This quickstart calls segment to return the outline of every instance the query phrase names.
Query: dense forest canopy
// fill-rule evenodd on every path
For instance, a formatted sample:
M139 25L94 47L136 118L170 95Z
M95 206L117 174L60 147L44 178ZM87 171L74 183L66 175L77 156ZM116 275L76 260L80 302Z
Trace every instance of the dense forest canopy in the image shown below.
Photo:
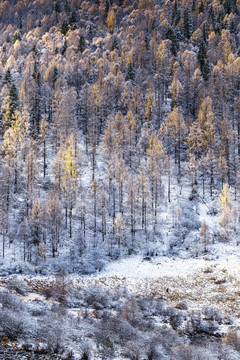
M77 263L90 250L104 249L110 256L119 255L123 248L130 253L161 239L162 209L167 207L173 218L173 229L171 233L174 239L176 221L182 218L181 204L174 202L177 186L181 194L183 188L189 189L189 210L195 201L218 197L223 189L228 200L223 208L218 238L227 238L236 224L237 208L230 205L229 185L236 198L239 190L240 128L240 75L239 36L240 4L236 1L149 1L111 0L93 1L0 1L0 47L1 183L0 214L3 258L7 247L15 254L15 244L21 244L21 259L37 264L42 259L59 256L61 249L67 250ZM190 231L189 226L182 224L182 242ZM192 218L192 227L200 233L201 223Z

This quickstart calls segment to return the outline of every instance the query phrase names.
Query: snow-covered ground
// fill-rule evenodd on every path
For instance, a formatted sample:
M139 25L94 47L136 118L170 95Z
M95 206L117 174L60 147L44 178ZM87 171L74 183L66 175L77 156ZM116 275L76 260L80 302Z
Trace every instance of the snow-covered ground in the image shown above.
M217 260L207 260L203 258L190 258L186 259L176 258L172 258L161 256L153 258L146 258L145 260L140 256L131 257L110 263L102 273L96 276L91 276L96 278L117 276L142 280L142 278L158 278L164 276L187 276L196 272L203 271L208 267L223 268L227 268L227 271L233 274L240 274L240 254L238 255L231 254L226 257L226 248L224 252ZM230 246L222 246L222 249Z
M189 309L196 310L201 310L205 307L209 306L217 309L230 316L238 317L240 302L239 296L240 290L240 260L239 251L236 251L236 247L231 247L225 244L219 244L213 248L218 252L211 261L211 256L202 257L197 259L191 258L186 259L162 257L161 256L146 260L139 256L122 259L109 264L105 270L96 276L74 277L74 285L85 288L94 285L100 285L112 289L121 288L125 288L131 293L158 297L175 307L179 302L184 301L188 304Z
M162 300L165 306L180 309L179 304L186 304L186 313L188 317L201 313L203 324L208 324L206 309L215 309L219 312L221 320L218 325L217 334L225 336L232 330L239 327L240 289L240 253L237 246L221 243L212 245L213 249L209 248L209 254L196 258L187 258L160 256L151 257L135 256L128 257L112 262L101 272L96 275L87 276L69 275L75 289L80 288L83 295L85 290L94 288L101 294L99 286L105 288L107 293L120 290L118 294L124 294L125 289L128 293L136 295L136 299L141 295L146 295L150 298ZM44 288L51 287L57 279L52 276L37 276L13 275L7 278L0 279L0 290L6 289L5 281L17 284L26 285L27 295L20 296L28 305L28 309L34 310L36 306L51 310L52 306L59 303L52 299L48 300L41 292ZM85 304L83 308L69 307L68 312L74 319L84 321L83 317L87 315L93 321L99 322L97 310ZM116 350L116 355L113 359L122 359L120 348ZM161 327L163 322L162 318L158 316L154 321ZM74 351L76 359L82 358L76 347ZM96 351L91 359L102 359ZM233 352L232 359L239 359L237 352ZM217 358L213 350L211 359ZM182 326L187 326L185 320ZM115 300L122 302L121 298ZM81 301L85 302L84 297ZM115 310L111 310L113 314Z

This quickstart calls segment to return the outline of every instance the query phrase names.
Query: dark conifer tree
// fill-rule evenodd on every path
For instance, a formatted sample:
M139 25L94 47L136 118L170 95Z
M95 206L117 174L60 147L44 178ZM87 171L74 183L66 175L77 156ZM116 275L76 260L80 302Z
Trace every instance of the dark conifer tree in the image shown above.
M210 60L207 58L204 63L202 71L202 75L205 81L207 81L210 75L211 71L211 69Z
M12 82L12 78L10 69L8 68L4 76L4 78L3 83L6 84L10 84Z
M175 30L171 27L170 27L166 35L166 38L170 39L172 43L171 44L171 51L174 56L177 56L177 52L179 48L179 45Z
M205 41L202 39L200 44L198 53L197 57L200 65L200 69L202 73L203 71L203 67L206 60L206 55L207 49Z
M201 3L198 10L199 13L204 13L205 9L204 3L202 1Z
M69 18L69 25L71 26L75 26L77 21L77 15L76 10L73 10L70 17Z
M15 32L13 41L13 45L18 39L20 42L21 38L19 31L17 31L18 32Z
M88 28L88 38L91 42L93 38L93 30L91 24Z
M196 10L196 0L193 0L192 5L192 12L195 12Z
M64 44L62 48L61 54L64 55L67 49L67 41L65 38L64 43Z
M10 118L12 118L14 113L16 110L18 106L18 92L16 87L14 83L11 86L9 93L9 106Z
M209 9L209 17L215 29L216 21L216 16L215 11L212 5L211 5Z
M70 13L71 9L71 7L68 0L66 0L64 7L65 11L68 13Z
M55 83L59 76L58 68L56 66L54 67L53 78L53 85L54 87Z
M132 62L129 62L127 69L126 80L126 81L131 80L132 82L135 78L135 73Z
M192 34L193 28L192 20L190 10L187 8L184 12L184 34L187 39L190 39Z
M67 21L68 20L64 20L61 27L61 33L65 36L67 33L69 29L69 25Z
M207 47L205 42L202 38L202 40L200 44L198 54L197 56L200 66L201 73L204 79L204 80L208 80L211 68L210 67L210 62L206 55L207 53Z
M207 43L208 35L208 31L207 27L206 22L204 22L203 27L203 40L205 43L206 45Z
M105 0L105 9L104 14L106 20L107 18L109 9L111 5L111 1L109 0Z
M118 42L116 37L114 37L112 45L111 50L112 51L115 49L119 50L119 47Z
M55 10L58 15L61 11L60 1L58 0L57 0L55 4L54 10Z
M79 50L82 54L85 49L86 48L84 36L82 34L79 39L78 48L78 52Z
M172 18L172 24L173 24L177 14L178 9L178 5L177 0L175 0L173 7Z
M38 55L38 51L36 45L34 44L31 50L34 54L36 57Z

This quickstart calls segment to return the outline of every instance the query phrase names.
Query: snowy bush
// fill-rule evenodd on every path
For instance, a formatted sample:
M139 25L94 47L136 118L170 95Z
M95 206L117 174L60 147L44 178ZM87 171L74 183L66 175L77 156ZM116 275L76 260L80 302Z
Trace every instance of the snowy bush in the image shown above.
M123 344L127 341L137 339L139 335L138 331L132 326L131 326L127 320L118 316L114 316L109 313L106 318L101 319L100 323L96 326L95 335L97 342L104 345L109 337L113 343Z
M201 227L201 223L198 219L198 217L196 213L192 208L185 205L184 204L184 208L182 210L182 215L180 223L181 227L185 228L189 231L197 230Z
M68 335L68 326L67 319L63 317L63 315L56 313L56 315L52 314L46 317L41 318L38 322L38 331L37 336L39 340L47 345L47 348L50 353L62 353L64 350L64 340Z
M161 327L154 332L154 341L159 344L160 344L168 351L170 351L173 346L177 346L180 342L181 344L181 339L176 331L170 326L166 324L162 325L161 326Z
M172 327L172 328L176 330L179 326L180 327L183 321L184 317L181 311L178 310L171 307L167 307L165 310L165 317L166 315L169 319L169 322Z
M27 308L26 307L25 303L21 300L20 301L19 297L7 291L2 291L4 292L0 292L0 304L1 304L3 309L8 309L14 312L23 311Z
M240 352L240 333L238 329L234 328L228 333L225 339L225 342L229 345L230 345L236 350L239 352Z
M187 324L187 329L186 327L187 332L193 335L205 333L211 335L215 334L219 327L216 321L205 321L201 319L201 314L199 313L195 314L192 314L191 313L189 321L190 320Z
M45 316L48 310L49 310L49 306L44 302L40 300L35 300L33 301L28 303L27 305L27 309L30 314L31 315L35 317Z
M124 354L124 356L132 360L139 360L141 355L143 351L143 347L141 343L142 342L137 342L129 340L125 345Z
M107 306L108 299L107 298L106 290L103 288L99 286L92 286L85 290L84 295L84 299L88 306L93 306L97 304L102 308Z
M3 309L0 313L0 326L3 330L4 336L8 337L9 339L14 341L18 339L19 337L23 337L27 335L28 333L28 327L27 316L19 313L17 314L15 313L11 310L7 309Z
M223 320L223 315L216 309L212 307L204 307L203 312L204 315L206 319L212 321L216 321L218 324L222 324Z
M161 252L157 246L154 246L149 244L149 245L146 246L143 250L143 259L146 258L156 256L158 256Z

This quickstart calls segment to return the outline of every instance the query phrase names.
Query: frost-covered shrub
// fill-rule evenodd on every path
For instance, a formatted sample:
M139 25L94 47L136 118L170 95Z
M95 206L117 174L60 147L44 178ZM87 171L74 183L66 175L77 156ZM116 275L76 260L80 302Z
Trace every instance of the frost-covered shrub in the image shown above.
M169 322L173 329L176 329L181 326L182 323L184 319L184 317L181 311L178 310L171 307L167 307L166 309L165 316L168 316L169 318Z
M158 353L157 353L154 345L152 344L148 350L147 353L147 359L150 360L158 359Z
M207 321L208 320L215 321L219 324L222 324L223 320L223 315L216 309L212 307L206 307L203 309L203 313Z
M216 332L219 328L219 327L216 321L202 321L201 326L200 333L201 331L210 335L212 335L216 333Z
M25 303L21 300L15 295L7 291L3 291L5 292L0 292L0 304L2 304L2 307L5 308L12 310L13 312L24 311L26 307Z
M130 299L132 300L127 301L124 305L121 312L121 316L127 320L131 325L136 326L143 320L143 315L135 299Z
M76 273L80 274L85 275L93 274L102 270L110 260L110 259L106 254L105 252L99 249L94 249L96 250L87 251L83 252L83 253L82 257L77 259L77 258L72 261L70 261L70 257L68 255L65 259L65 268L67 269L68 273Z
M12 280L8 285L8 287L10 290L14 290L15 291L19 294L23 296L26 296L27 295L27 291L25 289L25 284L19 280L17 278L16 280Z
M137 303L140 309L143 314L144 317L147 317L158 314L157 313L156 308L158 305L156 300L145 296L141 296L137 298Z
M201 223L197 218L194 212L194 211L190 212L186 212L183 216L183 218L181 222L180 223L181 227L187 229L187 231L192 231L197 230L201 227Z
M193 335L205 333L206 334L213 335L218 329L219 328L217 323L215 322L217 321L203 321L201 318L201 314L199 313L195 314L191 314L190 319L189 317L190 320L187 325L187 329L186 327L187 332Z
M150 258L156 256L158 256L160 252L158 247L154 246L149 244L149 245L144 248L143 251L143 260L147 259L145 258Z
M188 306L186 302L184 301L180 301L178 304L177 302L176 309L183 310L187 310L188 308Z
M48 300L56 295L56 294L53 288L49 287L45 287L42 289L42 293L46 298Z
M180 337L179 337L178 333L174 330L168 325L162 325L161 328L157 329L154 333L154 341L159 344L161 344L168 352L173 346L177 346L177 344L181 343Z
M28 303L27 305L27 309L31 316L37 317L46 315L46 313L49 309L49 306L44 302L40 300L35 300L33 301Z
M180 345L174 349L173 353L174 359L179 360L193 360L193 349L191 345L182 344Z
M69 295L70 297L72 290L72 283L66 271L65 270L61 270L56 276L56 279L54 283L54 289L57 295L57 299L60 303L65 304L67 304L67 299Z
M121 254L121 252L119 248L115 248L110 252L108 253L110 254L108 254L111 260L116 260L120 258Z
M160 300L157 300L155 306L155 315L162 316L166 315L165 314L165 307L164 303Z
M101 309L102 308L107 306L107 304L108 296L106 291L103 287L99 286L92 286L88 288L87 288L84 293L84 299L88 306L92 306L96 308L97 307Z
M141 340L139 341L129 341L125 344L124 349L124 356L132 360L139 360L141 355L143 352L143 345Z
M160 360L158 359L166 360L170 358L165 354L166 352L163 348L163 347L158 344L154 342L152 342L147 348L146 352L147 360Z
M177 236L180 234L176 231L175 235L174 236L174 231L169 238L168 244L169 248L168 253L172 256L178 256L179 252L179 250L178 246L179 246L181 242L182 244L182 240L181 236Z
M240 350L240 331L237 329L232 329L227 335L225 339L225 343L231 346L237 351L239 352Z
M90 360L92 355L91 356L92 352L92 347L90 343L84 342L85 343L81 344L81 356L80 360Z
M114 316L109 313L107 317L101 319L100 323L96 324L95 335L97 342L104 345L108 338L114 343L123 344L127 341L137 339L139 335L137 330L129 324L127 320L123 318L118 316Z
M68 274L74 273L83 275L92 274L102 270L109 260L105 252L99 249L88 251L83 252L82 256L71 258L68 253L60 256L56 258L50 258L35 267L35 271L42 275L53 274L55 275L64 269Z
M198 341L198 346L189 344L182 344L176 347L173 352L174 360L211 360L215 359L228 360L239 359L239 356L237 358L224 347L217 342L216 343L212 341L211 343L207 340Z
M8 337L11 340L16 340L20 337L24 337L27 333L27 317L19 313L15 313L8 309L4 309L6 310L1 310L0 315L0 327L2 328L4 336Z
M37 336L40 341L46 344L49 352L54 353L62 353L64 349L64 339L70 335L68 333L67 318L62 316L52 314L42 318L38 323L38 332Z
M93 250L87 254L86 253L85 262L87 264L91 264L94 268L97 271L101 271L109 260L106 255L105 252L100 250L101 249L95 249L97 250Z
M181 216L178 227L183 228L181 229L186 229L187 232L197 230L201 227L201 223L198 218L198 216L192 207L185 203L183 207L181 209Z
M32 264L25 262L17 262L19 263L8 266L4 265L4 264L0 266L0 276L7 276L13 274L21 274L32 275L36 274L36 272L34 267Z

